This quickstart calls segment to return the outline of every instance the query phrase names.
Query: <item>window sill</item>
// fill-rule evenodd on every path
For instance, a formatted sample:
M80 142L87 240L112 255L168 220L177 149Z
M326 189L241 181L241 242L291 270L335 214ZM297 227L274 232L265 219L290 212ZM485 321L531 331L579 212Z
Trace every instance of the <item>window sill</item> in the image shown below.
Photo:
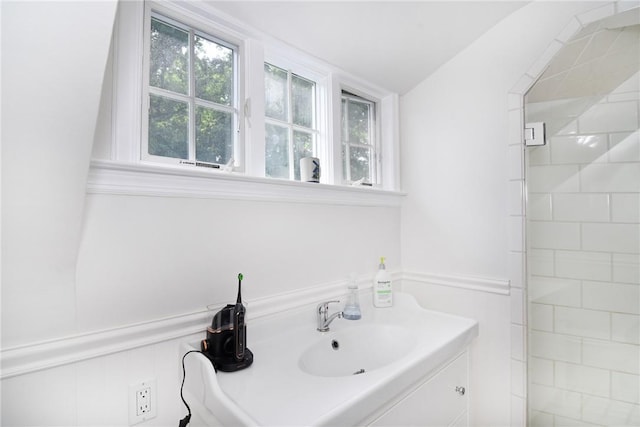
M109 194L147 196L256 200L301 203L365 206L400 206L405 193L365 187L354 187L322 184L254 177L219 171L203 170L188 170L157 165L129 163L101 160L92 160L89 173L87 187L87 194Z

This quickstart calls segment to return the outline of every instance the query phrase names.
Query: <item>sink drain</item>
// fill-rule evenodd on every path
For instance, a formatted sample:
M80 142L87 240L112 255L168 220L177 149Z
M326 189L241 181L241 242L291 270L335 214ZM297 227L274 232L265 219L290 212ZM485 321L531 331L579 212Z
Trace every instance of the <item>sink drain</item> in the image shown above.
M340 346L339 342L336 340L332 340L331 345L333 349L334 350L338 350Z

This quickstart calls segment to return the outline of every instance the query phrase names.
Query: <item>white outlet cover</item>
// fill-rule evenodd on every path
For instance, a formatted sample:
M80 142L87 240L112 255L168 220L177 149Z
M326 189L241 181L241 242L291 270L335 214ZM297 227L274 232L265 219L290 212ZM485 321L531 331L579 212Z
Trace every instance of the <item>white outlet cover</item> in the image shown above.
M155 378L147 380L141 382L129 385L129 425L134 425L155 418L157 414L157 382ZM137 393L146 389L149 389L149 410L146 412L138 415L137 406L138 398Z

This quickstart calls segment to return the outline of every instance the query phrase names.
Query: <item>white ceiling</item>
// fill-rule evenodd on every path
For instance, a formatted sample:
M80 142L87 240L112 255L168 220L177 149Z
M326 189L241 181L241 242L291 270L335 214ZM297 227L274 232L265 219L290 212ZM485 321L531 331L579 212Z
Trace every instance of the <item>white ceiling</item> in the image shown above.
M502 19L527 3L523 1L331 1L212 1L208 3L225 13L297 48L307 52L354 75L361 77L385 89L404 94L449 60Z

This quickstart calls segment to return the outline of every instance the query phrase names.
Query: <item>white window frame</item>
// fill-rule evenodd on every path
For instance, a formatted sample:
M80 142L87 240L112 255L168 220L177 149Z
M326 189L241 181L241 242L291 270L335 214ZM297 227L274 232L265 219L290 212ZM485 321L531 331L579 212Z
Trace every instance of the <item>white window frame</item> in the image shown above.
M140 159L144 162L148 161L176 165L196 163L207 164L196 158L196 107L201 106L224 112L231 113L233 118L231 131L233 140L234 166L239 167L243 164L242 147L243 143L240 122L240 94L242 93L239 82L239 46L221 38L216 34L205 32L164 13L157 11L157 7L147 4L145 11L144 36L143 83L143 104L141 125L142 129ZM189 57L188 94L181 94L151 86L149 80L150 58L150 42L151 22L152 18L181 29L189 34ZM195 76L194 69L195 57L193 43L195 35L233 50L234 83L232 103L229 107L197 98L195 94ZM149 121L150 99L151 94L186 103L188 107L189 122L188 137L188 159L181 159L154 155L149 153Z
M363 185L371 184L372 186L380 184L380 175L378 172L380 169L381 159L379 154L380 150L379 129L378 130L379 116L379 103L367 97L356 94L346 89L342 89L341 94L341 99L346 98L370 105L369 114L369 127L368 132L370 144L361 144L345 141L341 134L341 153L343 145L346 145L345 156L341 160L341 169L343 169L346 161L347 170L345 178L345 171L343 170L342 177L343 183L350 185L355 182L350 176L350 160L349 151L352 146L370 149L372 152L370 156L370 181L363 181Z
M331 70L321 64L311 61L304 61L304 57L296 55L296 53L278 46L265 46L262 67L267 63L287 71L289 75L294 74L315 83L315 139L314 144L315 151L314 155L319 158L321 167L321 175L320 182L326 184L335 184L332 171L333 167L330 155L329 145L328 120L330 105L328 101L329 76L331 75ZM263 105L262 116L261 116L263 131L267 123L277 123L273 119L267 118L264 112L264 73L261 74L262 90L261 94ZM264 162L265 144L265 134L261 142L261 151ZM290 179L293 180L292 169L290 167ZM262 175L265 170L263 163ZM252 139L252 143L258 143ZM290 152L290 162L292 157Z
M110 153L109 158L94 159L89 184L92 192L156 195L170 193L173 197L182 193L187 196L307 201L306 192L314 193L313 200L330 203L334 200L350 204L397 205L400 186L398 113L399 109L398 95L363 81L290 46L279 42L253 28L225 15L206 3L163 1L119 2L112 45L112 54L105 79L106 95L111 94L111 145L95 151L102 154ZM239 46L239 95L240 153L234 156L239 164L232 174L206 168L193 168L141 161L143 79L148 70L143 67L145 11L149 7L163 15ZM321 185L264 178L265 129L264 106L264 62L290 70L295 74L316 82L318 133L316 142L322 170ZM342 181L342 169L340 127L340 106L342 89L377 102L379 152L377 173L379 185L375 188L346 186Z

